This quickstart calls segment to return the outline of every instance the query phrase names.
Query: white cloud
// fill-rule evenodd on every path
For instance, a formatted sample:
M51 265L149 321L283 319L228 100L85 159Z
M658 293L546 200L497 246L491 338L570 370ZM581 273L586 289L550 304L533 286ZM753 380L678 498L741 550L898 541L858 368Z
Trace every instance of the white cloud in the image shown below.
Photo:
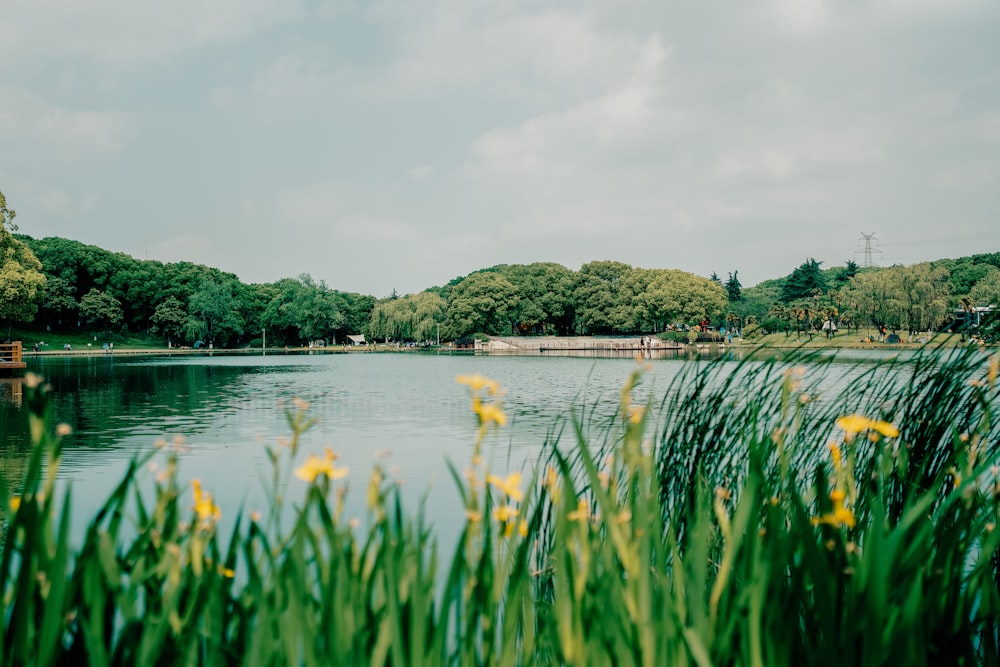
M552 259L569 264L610 257L645 266L673 266L701 272L738 269L746 283L780 274L827 247L853 247L859 223L888 240L960 220L963 235L981 238L996 224L1000 108L995 31L999 6L994 0L782 0L675 3L648 0L563 2L463 0L231 0L134 3L128 0L12 0L4 5L0 63L0 178L30 228L99 243L101 239L215 265L261 281L308 271L332 285L386 294L392 286L407 292L497 262ZM175 193L183 193L184 215L177 214Z
M76 160L85 155L115 152L121 149L131 134L131 118L127 113L111 110L101 111L69 108L53 102L21 88L0 85L0 98L5 102L0 109L0 145L5 151L24 159L40 159L57 162Z
M64 189L52 188L40 192L32 191L30 187L26 190L22 190L23 198L26 204L32 208L35 212L57 216L79 215L89 213L95 206L99 200L99 196L95 193L88 193L78 197L73 195L70 191Z
M201 48L244 38L263 28L301 15L301 3L297 0L217 0L210 2L195 0L174 0L170 2L133 2L129 0L23 0L4 3L4 39L0 41L0 62L17 63L81 58L118 69L133 69L152 63L163 63Z
M211 257L213 245L213 240L210 235L194 234L184 234L154 241L141 252L136 252L135 256L142 258L148 256L166 262L191 261L203 261L203 258Z
M409 242L420 238L418 231L412 224L404 221L387 218L381 218L361 213L348 215L336 221L331 225L332 238L341 240L372 241L387 243Z
M827 18L826 0L775 0L774 9L783 28L796 33L812 33L822 28Z
M435 170L432 164L420 164L409 169L407 173L409 178L413 180L424 180L433 176Z
M573 172L586 166L593 166L609 155L648 140L652 126L659 122L664 111L658 104L663 84L662 67L669 54L659 35L653 35L634 49L632 69L625 78L601 94L565 109L540 115L511 128L496 128L483 133L472 142L466 169L472 173L482 173L487 179L492 172L536 176L544 174Z

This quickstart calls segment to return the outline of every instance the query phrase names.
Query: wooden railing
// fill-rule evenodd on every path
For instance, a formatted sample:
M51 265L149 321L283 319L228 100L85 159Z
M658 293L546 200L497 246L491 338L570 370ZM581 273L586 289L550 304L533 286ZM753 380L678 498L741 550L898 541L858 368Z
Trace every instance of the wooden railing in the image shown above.
M7 343L0 343L0 368L23 368L26 366L22 356L22 343L18 341Z

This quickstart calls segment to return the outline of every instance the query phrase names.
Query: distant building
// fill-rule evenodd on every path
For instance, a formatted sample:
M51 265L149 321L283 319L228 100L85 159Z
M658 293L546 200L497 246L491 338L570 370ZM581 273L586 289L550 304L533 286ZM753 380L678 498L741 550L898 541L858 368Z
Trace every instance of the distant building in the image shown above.
M975 306L970 313L962 309L953 310L954 322L951 328L956 330L962 328L980 326L982 318L984 315L993 311L995 307L991 306Z
M364 335L348 335L347 338L353 346L357 346L366 345L367 343Z

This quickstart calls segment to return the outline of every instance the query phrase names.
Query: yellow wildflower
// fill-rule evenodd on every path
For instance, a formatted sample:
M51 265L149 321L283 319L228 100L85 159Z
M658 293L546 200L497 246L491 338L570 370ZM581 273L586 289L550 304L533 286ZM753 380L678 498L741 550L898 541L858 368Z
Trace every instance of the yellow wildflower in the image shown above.
M487 426L494 423L501 427L506 424L506 415L500 407L494 404L485 404L480 401L477 395L473 400L473 411L478 414L481 426Z
M852 511L844 506L845 495L843 491L839 489L835 489L830 494L830 498L834 507L831 512L822 516L812 520L814 525L822 524L826 524L834 526L841 526L851 528L855 526L855 517Z
M517 509L509 505L503 505L494 510L493 515L496 520L501 523L509 522L516 518L518 513Z
M543 485L547 490L553 503L558 503L560 496L560 486L559 479L555 466L549 465L546 469L545 477Z
M204 521L217 520L221 517L221 512L217 505L215 505L212 495L202 491L201 483L199 479L193 479L191 483L194 497L194 508L195 512L199 518Z
M312 484L320 474L324 475L330 480L335 480L345 477L348 473L348 468L344 467L337 467L333 465L333 461L337 458L336 454L327 446L322 459L314 454L309 455L303 465L295 470L295 475L304 481Z
M477 374L461 375L456 376L455 381L459 383L467 386L474 392L478 392L485 389L489 395L495 395L499 389L499 383L496 381Z
M232 579L235 575L235 571L233 569L220 566L218 570L221 575L226 578Z
M828 445L835 470L839 471L841 469L842 457L840 448L838 444L831 441Z
M556 469L553 465L548 465L546 468L544 484L551 492L558 484L558 475Z
M11 511L15 512L19 509L21 502L21 496L14 496L9 499L9 507Z
M577 509L568 513L567 518L571 521L586 521L590 516L589 507L585 500L579 498Z
M645 413L645 407L633 405L628 407L629 412L628 417L632 424L639 424L642 420Z
M510 474L507 478L502 478L492 475L487 475L487 482L501 491L509 498L519 503L523 498L523 493L520 488L521 480L521 472L515 472Z
M466 517L470 523L476 523L480 522L482 518L482 514L478 511L470 509L466 509Z
M841 417L836 420L836 425L844 431L848 440L857 434L866 431L874 431L888 438L896 438L899 434L898 428L891 424L884 421L871 419L858 414L854 414L847 416Z

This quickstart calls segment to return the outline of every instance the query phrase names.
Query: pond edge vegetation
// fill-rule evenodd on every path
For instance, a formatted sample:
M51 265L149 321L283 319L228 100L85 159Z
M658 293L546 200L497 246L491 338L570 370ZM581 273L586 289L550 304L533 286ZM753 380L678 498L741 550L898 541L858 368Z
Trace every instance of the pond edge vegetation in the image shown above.
M78 548L70 540L71 491L57 482L61 451L70 428L53 424L44 380L29 375L24 394L33 447L23 486L0 492L6 500L0 561L0 663L49 664L693 665L996 664L1000 658L1000 593L998 428L994 420L999 357L963 350L922 350L914 359L873 366L836 396L823 396L822 372L806 373L794 362L691 363L654 406L634 402L634 388L644 380L641 361L622 388L619 414L609 423L569 414L550 446L547 463L534 471L489 470L481 453L488 433L505 425L502 386L479 375L460 376L479 427L471 434L470 461L451 465L461 504L454 518L464 525L455 549L443 549L421 507L407 509L384 461L377 461L365 487L367 516L345 516L345 474L334 451L305 452L313 417L302 400L288 405L289 439L267 449L271 468L268 511L238 516L230 534L221 535L212 491L193 481L191 493L178 483L178 456L170 444L134 462L90 523ZM302 498L285 497L291 474L308 483ZM820 367L829 360L802 357Z

